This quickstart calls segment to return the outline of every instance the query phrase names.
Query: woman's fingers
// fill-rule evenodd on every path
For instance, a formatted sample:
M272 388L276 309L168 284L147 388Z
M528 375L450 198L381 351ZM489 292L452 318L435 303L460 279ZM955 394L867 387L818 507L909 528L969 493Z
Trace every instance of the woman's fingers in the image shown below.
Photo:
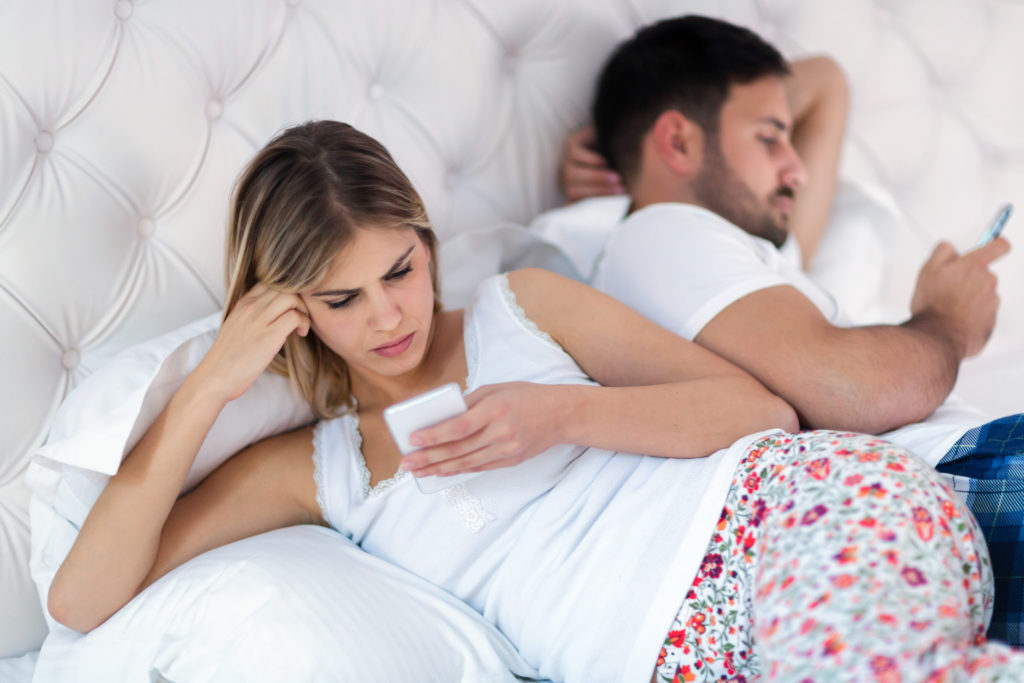
M516 459L508 456L500 445L492 443L475 450L470 450L460 455L443 460L430 465L410 470L417 477L438 475L439 476L448 476L462 473L488 470L511 466L518 463Z
M212 347L196 371L229 400L233 400L245 392L272 361L293 331L305 337L311 324L306 306L299 295L282 293L258 283L243 296L223 324Z
M414 446L418 437L426 446L403 458L402 469L414 471L422 476L421 470L435 468L442 463L457 459L480 449L486 445L490 437L485 433L486 421L476 419L468 412L429 428L415 432L411 440Z
M410 441L414 447L425 449L444 444L461 440L481 431L493 418L486 409L471 402L466 412L431 426L417 430L410 435Z
M288 334L295 332L304 337L307 335L310 327L310 320L308 315L304 311L297 308L290 308L283 312L271 322L270 328L281 335L281 345Z

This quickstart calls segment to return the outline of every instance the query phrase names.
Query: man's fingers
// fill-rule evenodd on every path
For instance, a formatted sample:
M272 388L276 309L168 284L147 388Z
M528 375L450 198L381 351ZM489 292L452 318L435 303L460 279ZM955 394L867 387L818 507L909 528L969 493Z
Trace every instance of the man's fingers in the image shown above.
M566 197L573 201L590 197L603 196L622 194L624 190L620 184L608 182L588 183L580 183L572 182L566 184Z
M943 241L937 244L928 259L926 265L941 265L949 262L953 260L957 257L957 253L954 247L949 242Z
M610 171L577 167L566 171L566 183L575 186L592 186L599 187L611 185L617 185L620 183L618 175Z
M579 145L574 145L569 147L567 158L568 164L589 168L608 171L609 167L606 159L595 150Z
M1007 240L1000 236L969 253L967 256L983 264L987 265L1008 253L1011 248Z

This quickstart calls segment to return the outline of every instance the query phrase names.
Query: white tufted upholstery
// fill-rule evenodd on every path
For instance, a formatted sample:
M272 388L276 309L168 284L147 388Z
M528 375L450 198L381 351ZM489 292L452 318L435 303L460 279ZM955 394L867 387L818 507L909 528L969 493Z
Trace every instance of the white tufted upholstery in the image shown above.
M897 246L906 266L893 275L893 298L904 301L929 243L942 236L967 248L999 201L1014 200L1024 213L1024 73L1024 4L1007 0L830 0L731 0L727 3L678 0L346 0L4 0L0 8L0 436L0 657L39 646L44 627L28 573L27 491L22 480L28 455L44 441L53 412L68 391L119 349L218 309L222 296L222 230L231 182L245 161L279 128L308 118L344 119L383 140L419 187L440 237L501 220L524 222L560 201L555 181L558 151L566 133L585 119L594 75L614 43L651 19L694 11L722 16L757 29L790 56L828 50L844 65L852 83L852 120L843 173L892 191L912 230ZM988 354L1017 354L1024 345L1023 248L999 265L1005 309ZM1024 230L1020 216L1006 230L1011 239ZM978 379L975 390L985 394L991 386Z

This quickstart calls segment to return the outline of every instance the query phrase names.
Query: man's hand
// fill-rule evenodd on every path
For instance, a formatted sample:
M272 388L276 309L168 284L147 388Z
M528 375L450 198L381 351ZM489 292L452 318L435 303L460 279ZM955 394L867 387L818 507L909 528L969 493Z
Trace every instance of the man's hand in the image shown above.
M620 194L625 192L620 176L610 169L605 158L596 151L596 137L594 127L589 125L574 132L568 137L564 146L562 160L560 166L560 183L568 201L572 202L589 197Z
M989 269L990 263L1009 252L1009 243L1000 237L979 248L960 256L948 242L939 243L920 271L910 310L915 317L930 314L936 315L962 359L977 354L988 340L994 326L999 300L996 290L997 278Z

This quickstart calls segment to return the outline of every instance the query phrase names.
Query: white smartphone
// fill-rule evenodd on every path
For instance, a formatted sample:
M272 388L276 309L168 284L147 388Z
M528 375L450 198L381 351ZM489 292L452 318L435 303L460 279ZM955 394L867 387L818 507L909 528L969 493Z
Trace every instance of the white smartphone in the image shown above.
M999 235L1013 212L1013 203L1007 203L1000 208L992 222L981 235L975 248L983 246Z
M450 383L385 408L383 415L385 421L403 456L407 455L417 450L409 441L411 434L417 430L431 426L456 416L466 411L467 407L459 386L455 383ZM463 482L479 474L475 472L442 477L436 476L414 477L417 486L424 493L434 493Z

